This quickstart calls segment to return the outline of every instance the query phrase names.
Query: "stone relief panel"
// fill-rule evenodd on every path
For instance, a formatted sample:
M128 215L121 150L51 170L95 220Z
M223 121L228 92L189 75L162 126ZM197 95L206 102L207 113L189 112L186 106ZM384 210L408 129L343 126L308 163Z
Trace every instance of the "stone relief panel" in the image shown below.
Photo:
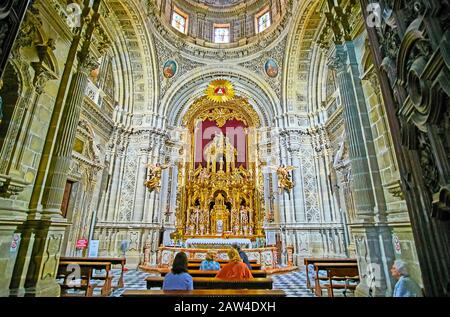
M317 180L317 176L314 163L314 153L312 147L307 146L303 146L300 152L301 160L301 165L303 172L303 181L304 187L303 187L305 199L306 218L308 222L321 222L320 216L318 199L319 194Z
M51 234L47 243L47 248L44 254L46 258L43 268L41 278L42 280L55 278L57 267L61 246L63 235L61 234Z
M134 201L135 191L138 185L136 182L136 172L138 168L138 152L136 148L129 148L126 155L126 160L122 183L121 192L120 202L119 207L119 217L118 221L123 222L127 222L131 221L133 212Z

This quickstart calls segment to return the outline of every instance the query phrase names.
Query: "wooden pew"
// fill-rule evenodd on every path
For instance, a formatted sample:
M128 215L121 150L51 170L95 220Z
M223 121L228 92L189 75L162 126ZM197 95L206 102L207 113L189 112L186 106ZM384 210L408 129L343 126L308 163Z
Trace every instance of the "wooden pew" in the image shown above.
M113 265L121 265L121 274L119 278L117 286L114 287L118 288L123 288L124 286L124 278L123 276L126 263L126 258L124 257L94 257L90 258L86 257L60 257L60 261L65 261L86 262L109 262Z
M59 279L64 279L63 283L61 287L62 296L71 296L67 294L67 290L72 289L76 289L85 291L85 296L89 297L93 296L93 289L98 285L95 283L90 282L93 278L93 270L106 270L105 284L102 287L102 296L106 296L110 294L111 290L110 282L108 284L111 267L111 262L86 262L64 261L59 262L57 277ZM67 279L73 277L80 280L79 284L72 284ZM73 267L79 267L79 277L77 270Z
M328 291L328 297L334 297L333 289L352 289L356 288L356 284L349 284L350 281L359 281L359 275L357 263L314 263L315 275L315 294L318 296L322 296L322 288L326 288ZM326 277L320 277L319 272L323 270L327 272ZM346 285L338 284L333 284L333 281L344 281ZM320 282L322 280L327 280L328 284L321 285Z
M199 270L200 266L200 263L190 263L189 261L188 266L188 270ZM252 270L261 270L261 264L255 263L251 263ZM221 267L222 267L229 262L224 262L226 263L219 263Z
M235 280L231 281L214 278L202 277L193 277L194 289L273 289L273 282L271 278L256 278L245 280ZM164 277L146 277L147 286L147 290L153 287L158 287L162 288Z
M283 290L271 290L249 289L195 289L191 291L174 291L152 290L125 290L121 296L126 297L285 297L286 295Z
M352 258L324 258L313 257L309 258L304 258L304 264L306 268L306 284L307 288L312 290L313 292L315 287L311 287L311 285L309 275L309 265L314 265L314 263L357 263L357 260Z
M215 277L216 275L219 271L211 270L203 270L205 271L199 270L189 270L188 273L193 277ZM262 270L251 270L253 277L258 278L265 278L268 276L267 275L266 271ZM161 276L165 276L169 271L165 271L167 272L161 272Z

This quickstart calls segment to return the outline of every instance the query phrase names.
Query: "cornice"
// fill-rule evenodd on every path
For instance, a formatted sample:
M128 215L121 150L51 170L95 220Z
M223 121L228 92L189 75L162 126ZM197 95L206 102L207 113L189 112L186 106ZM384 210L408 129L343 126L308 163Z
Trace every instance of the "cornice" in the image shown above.
M262 9L269 5L271 1L267 0L245 0L235 4L227 5L222 5L206 4L197 2L190 0L174 0L175 5L180 8L187 8L191 12L193 11L207 14L218 15L226 15L233 16L239 14L246 13L246 11L257 11Z

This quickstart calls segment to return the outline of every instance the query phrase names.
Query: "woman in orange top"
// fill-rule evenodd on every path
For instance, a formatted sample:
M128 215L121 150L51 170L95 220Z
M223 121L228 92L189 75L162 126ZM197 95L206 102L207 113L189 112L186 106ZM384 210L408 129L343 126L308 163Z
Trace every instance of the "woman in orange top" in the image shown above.
M253 278L251 271L248 269L247 265L243 263L241 259L237 250L232 248L227 252L230 262L222 267L222 269L217 273L216 278L231 280L236 280L249 279Z

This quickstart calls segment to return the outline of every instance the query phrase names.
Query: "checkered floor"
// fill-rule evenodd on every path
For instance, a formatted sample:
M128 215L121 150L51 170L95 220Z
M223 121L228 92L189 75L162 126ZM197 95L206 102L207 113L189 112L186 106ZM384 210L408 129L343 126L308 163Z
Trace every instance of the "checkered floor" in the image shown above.
M284 290L288 297L314 297L311 291L306 288L306 277L305 272L297 271L289 273L270 275L273 280L273 288ZM125 289L146 289L146 285L145 278L148 276L153 275L157 276L157 274L152 274L134 270L126 271L124 276L125 288L115 290L111 296L117 297L121 295ZM114 270L114 276L113 285L117 284L118 277L120 274L120 270Z

